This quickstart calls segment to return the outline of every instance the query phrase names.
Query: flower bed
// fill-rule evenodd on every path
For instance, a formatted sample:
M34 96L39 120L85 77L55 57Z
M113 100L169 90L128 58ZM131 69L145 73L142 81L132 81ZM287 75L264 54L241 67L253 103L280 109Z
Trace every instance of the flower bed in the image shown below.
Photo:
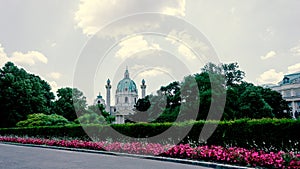
M275 168L281 168L300 169L300 154L296 154L292 152L287 153L282 151L276 152L268 152L244 149L244 148L233 147L227 148L219 146L203 146L193 147L188 144L172 145L164 145L153 143L146 143L134 142L130 143L112 142L96 142L76 140L54 140L48 139L30 138L10 137L4 136L0 136L0 141L5 142L13 142L25 144L34 144L43 145L64 147L75 148L80 148L98 150L136 154L162 156L166 157L187 159L207 161L218 162L229 164L239 165L243 166Z

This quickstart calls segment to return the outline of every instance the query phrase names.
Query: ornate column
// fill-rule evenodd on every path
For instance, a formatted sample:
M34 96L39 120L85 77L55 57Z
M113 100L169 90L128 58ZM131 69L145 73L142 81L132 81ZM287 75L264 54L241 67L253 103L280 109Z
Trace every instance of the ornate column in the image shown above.
M110 115L111 113L111 108L109 107L111 107L110 103L111 99L111 95L110 92L111 88L110 79L108 79L107 82L106 86L105 84L106 92L106 110Z
M141 97L144 98L146 93L146 88L145 81L143 78L141 87L142 95Z

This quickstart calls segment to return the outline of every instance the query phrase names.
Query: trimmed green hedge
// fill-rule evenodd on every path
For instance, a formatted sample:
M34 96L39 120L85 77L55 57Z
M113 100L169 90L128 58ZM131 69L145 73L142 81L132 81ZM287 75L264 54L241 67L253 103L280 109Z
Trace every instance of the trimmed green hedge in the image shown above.
M282 150L289 149L292 147L299 147L300 135L300 120L284 119L261 119L257 120L241 119L242 120L228 121L223 121L219 122L215 121L193 121L181 123L146 123L124 124L102 125L92 125L82 126L76 125L40 127L16 128L10 128L0 129L0 135L10 135L42 137L48 138L51 137L73 137L86 140L90 140L90 136L99 140L104 140L108 138L115 140L119 140L128 139L123 135L136 138L148 138L147 141L158 141L165 142L170 141L170 136L176 143L176 140L181 139L181 143L195 142L199 143L199 137L205 123L210 127L218 126L217 128L205 144L210 144L226 146L226 145L243 147L248 148L257 147L261 148L266 147L271 147ZM160 135L163 137L156 137L152 138L152 136L158 136L162 133L166 133L167 130L170 135ZM184 140L179 136L184 135ZM187 132L190 127L191 131Z

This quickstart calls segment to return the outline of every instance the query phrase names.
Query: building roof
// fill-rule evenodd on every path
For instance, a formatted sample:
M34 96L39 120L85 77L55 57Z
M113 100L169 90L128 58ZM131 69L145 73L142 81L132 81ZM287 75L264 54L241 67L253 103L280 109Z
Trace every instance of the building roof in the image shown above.
M283 80L279 82L279 85L291 84L295 84L300 83L300 72L297 72L299 73L295 73L286 75L285 74Z
M116 92L118 93L119 92L132 92L137 93L137 89L136 85L134 81L130 79L129 74L129 72L127 68L126 69L126 70L124 74L124 78L118 83Z

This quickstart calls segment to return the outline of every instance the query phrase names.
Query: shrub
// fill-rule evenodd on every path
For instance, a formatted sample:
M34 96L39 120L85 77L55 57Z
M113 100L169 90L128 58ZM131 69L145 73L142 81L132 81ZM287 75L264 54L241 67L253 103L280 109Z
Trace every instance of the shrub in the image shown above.
M102 116L95 113L89 113L85 114L81 116L77 119L76 118L75 123L88 124L105 124L107 123L105 118Z
M38 113L36 114L32 114L28 115L26 120L18 122L16 125L16 126L21 127L25 127L42 126L56 126L68 124L69 122L67 119L62 116L56 114L46 115L42 113Z
M231 146L235 146L247 148L253 148L271 151L285 150L286 151L294 149L293 151L300 151L299 146L300 135L297 133L300 129L300 120L286 119L262 119L258 120L240 119L241 120L229 121L190 121L182 123L146 123L124 124L102 125L97 124L91 125L75 125L44 127L14 128L0 129L0 135L12 135L10 134L21 136L26 135L30 136L51 137L75 137L89 140L89 135L99 140L103 140L110 138L113 140L124 140L127 136L135 138L144 138L151 142L157 142L164 143L169 142L173 143L181 139L181 143L194 143L200 145L202 140L199 140L200 134L205 124L209 127L217 127L216 129L209 139L202 143L209 145ZM171 135L163 137L159 139L153 139L150 137L158 135L169 129L171 130ZM183 139L179 137L182 133L187 135ZM192 129L188 132L186 131L190 128Z

